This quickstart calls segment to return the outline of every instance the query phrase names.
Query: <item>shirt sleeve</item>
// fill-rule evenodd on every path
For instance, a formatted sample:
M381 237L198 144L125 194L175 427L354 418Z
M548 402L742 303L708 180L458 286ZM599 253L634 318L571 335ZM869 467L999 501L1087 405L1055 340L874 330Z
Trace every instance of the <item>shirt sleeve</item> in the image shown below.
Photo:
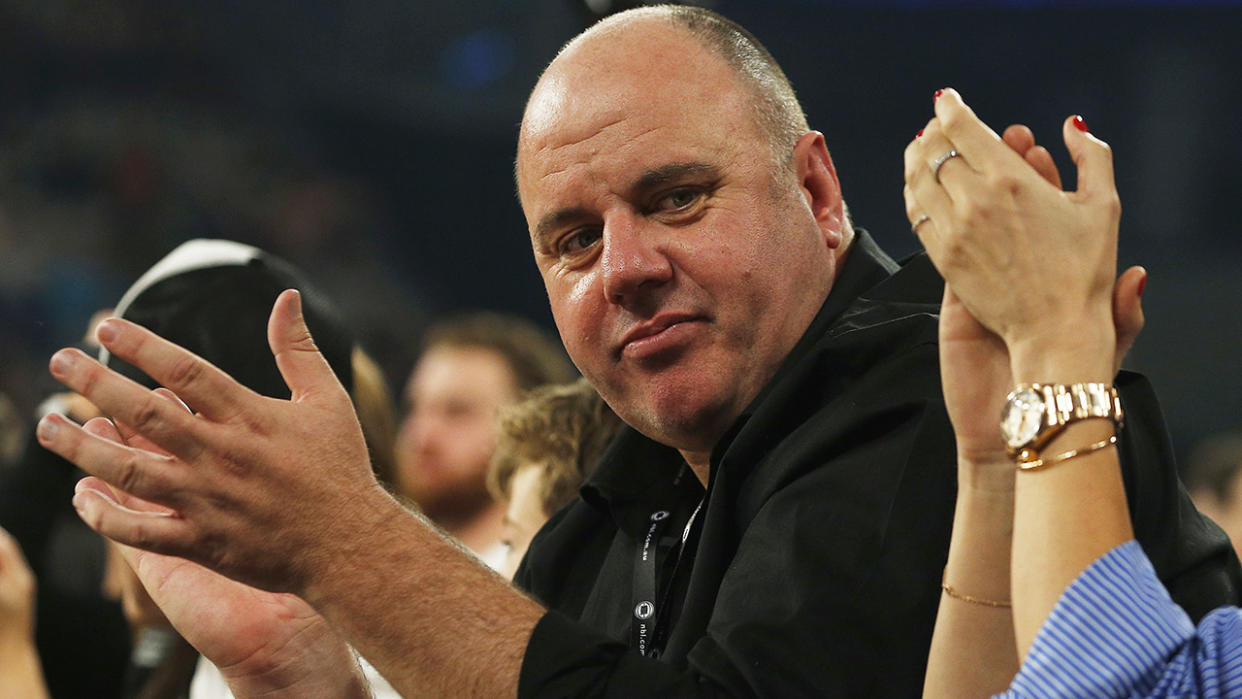
M1067 588L1040 630L1026 660L1004 698L1049 697L1097 697L1242 696L1242 609L1222 606L1205 617L1197 629L1182 609L1173 602L1138 543L1132 540L1112 550L1093 563Z

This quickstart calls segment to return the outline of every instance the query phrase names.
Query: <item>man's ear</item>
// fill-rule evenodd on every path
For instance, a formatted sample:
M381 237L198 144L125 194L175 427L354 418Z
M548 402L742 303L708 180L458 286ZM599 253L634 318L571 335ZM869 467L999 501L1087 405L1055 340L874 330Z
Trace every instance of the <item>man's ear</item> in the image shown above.
M825 241L830 249L840 248L844 240L845 217L843 197L833 162L826 146L823 133L811 131L802 136L796 144L793 155L793 164L800 189L824 236Z

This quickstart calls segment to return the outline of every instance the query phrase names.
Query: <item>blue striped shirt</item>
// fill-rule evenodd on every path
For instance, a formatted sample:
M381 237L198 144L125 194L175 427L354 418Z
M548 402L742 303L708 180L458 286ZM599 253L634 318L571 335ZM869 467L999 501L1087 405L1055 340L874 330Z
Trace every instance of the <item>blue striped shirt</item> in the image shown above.
M997 696L1009 698L1154 697L1242 697L1242 609L1224 606L1205 616L1197 630L1185 613L1170 598L1138 543L1132 540L1112 550L1090 565L1065 591L1040 630L1026 660L1007 693Z

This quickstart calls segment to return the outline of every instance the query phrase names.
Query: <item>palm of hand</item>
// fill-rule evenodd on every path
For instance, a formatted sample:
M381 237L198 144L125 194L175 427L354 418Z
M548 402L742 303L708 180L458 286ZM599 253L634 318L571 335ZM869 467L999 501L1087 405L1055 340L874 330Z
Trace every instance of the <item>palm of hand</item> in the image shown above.
M1005 447L999 431L999 418L1009 389L1013 384L1007 351L1001 338L983 327L946 285L939 326L939 345L942 383L946 405L956 436L959 459L973 463L1006 460Z
M152 598L187 641L217 665L226 676L258 674L272 665L285 647L298 636L317 627L326 627L326 622L304 601L292 594L267 592L239 583L199 565L183 559L123 547L123 552Z
M191 561L120 545L121 552L152 599L182 636L229 677L261 675L279 661L282 651L301 635L309 633L330 634L327 623L308 603L293 594L268 592L243 584ZM86 424L87 430L114 441L123 441L136 448L163 455L168 453L123 424L124 438L110 422L101 418ZM125 507L139 512L166 513L168 509L115 490L111 492Z

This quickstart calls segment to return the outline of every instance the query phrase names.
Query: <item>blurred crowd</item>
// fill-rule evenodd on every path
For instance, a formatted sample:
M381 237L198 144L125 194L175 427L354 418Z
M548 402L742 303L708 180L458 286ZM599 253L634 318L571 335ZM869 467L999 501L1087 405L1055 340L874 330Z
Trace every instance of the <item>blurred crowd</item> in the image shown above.
M283 288L301 290L309 326L337 377L351 395L379 483L498 573L511 579L538 528L577 496L578 488L624 426L569 361L559 340L537 321L504 307L444 313L409 276L387 268L394 260L388 241L404 229L400 205L319 149L317 141L286 122L228 107L229 78L189 49L197 36L181 6L142 0L101 4L58 1L9 3L0 13L0 55L21 68L0 76L0 97L16 107L0 110L0 523L0 673L22 674L52 697L206 697L228 693L220 674L177 634L112 544L81 523L70 502L83 471L37 444L34 425L48 412L82 424L101 413L88 399L59 389L47 375L47 359L55 347L77 344L135 381L154 389L159 384L98 348L92 329L113 313L147 327L204 357L258 394L289 398L264 336L272 303ZM1242 431L1215 435L1196 446L1181 468L1193 502L1236 542L1242 542ZM365 666L379 696L392 689ZM125 84L136 71L147 76L137 84Z
M289 397L264 339L269 303L282 288L299 288L318 346L352 395L378 479L492 567L511 577L532 537L548 517L576 496L578 486L621 424L590 386L579 378L556 341L529 321L489 311L435 321L419 344L398 414L389 382L354 335L335 303L317 291L316 284L283 260L252 247L229 241L199 239L183 244L146 272L110 307L93 316L95 321L113 313L151 328L207 358L255 391L275 397ZM186 697L198 667L196 654L174 631L112 546L85 527L68 505L75 482L84 474L35 443L22 420L8 419L5 439L13 441L0 468L0 563L0 635L26 637L39 661L11 651L15 643L0 643L0 668L43 669L52 696ZM45 397L39 407L84 423L100 412L80 395L57 393ZM154 389L157 385L139 370L104 354L110 365ZM215 669L204 663L197 692L211 692ZM83 344L97 348L87 327Z

